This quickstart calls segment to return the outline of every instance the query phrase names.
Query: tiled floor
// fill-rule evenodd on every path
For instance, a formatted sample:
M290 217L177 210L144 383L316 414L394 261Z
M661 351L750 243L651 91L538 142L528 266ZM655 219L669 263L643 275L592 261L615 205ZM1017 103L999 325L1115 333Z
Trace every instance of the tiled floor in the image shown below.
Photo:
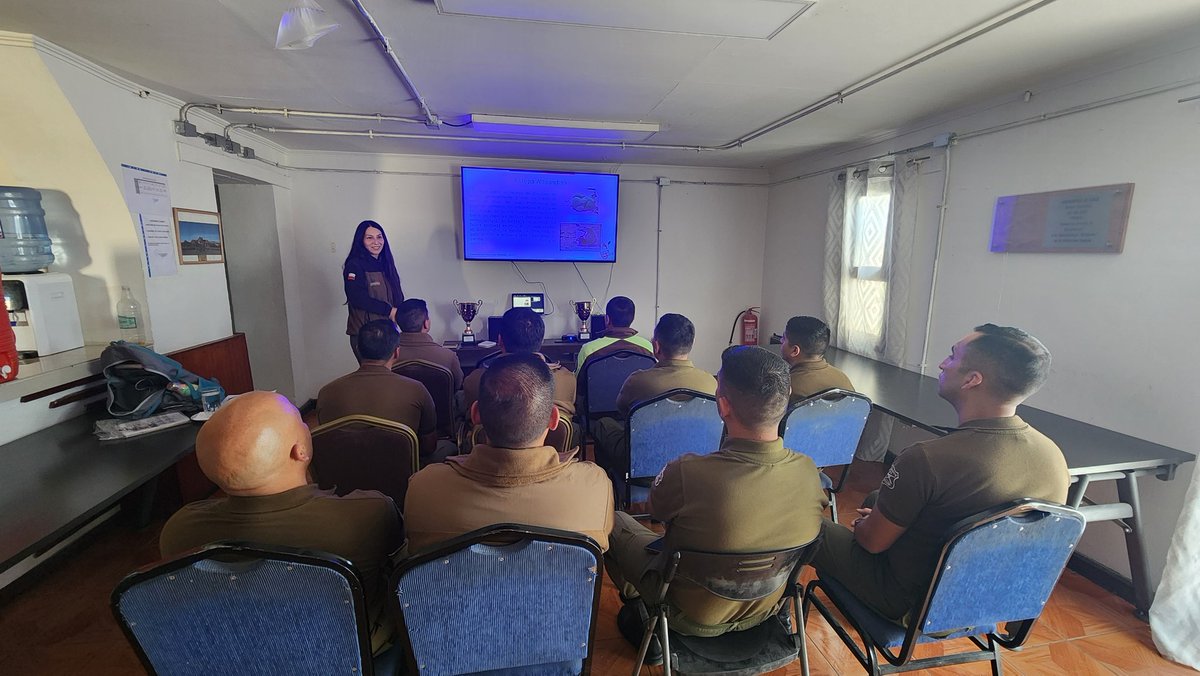
M78 550L18 596L0 605L0 674L141 674L140 665L113 618L107 602L112 589L127 571L156 559L159 521L139 532L116 525L105 525ZM1134 617L1131 606L1068 570L1057 588L1028 645L1018 652L1004 652L1005 672L1028 675L1055 674L1196 674L1193 670L1165 661L1155 652L1147 625ZM593 674L624 674L632 671L635 650L620 637L614 621L620 603L615 588L606 580L597 627ZM863 673L851 655L815 612L808 625L811 670L814 675ZM838 510L852 518L853 509L865 491L878 483L880 471L877 465L857 464ZM990 673L986 664L939 668L938 675ZM959 651L971 648L965 640L924 651ZM780 674L800 674L798 662L776 672ZM661 674L661 667L642 670L651 675Z

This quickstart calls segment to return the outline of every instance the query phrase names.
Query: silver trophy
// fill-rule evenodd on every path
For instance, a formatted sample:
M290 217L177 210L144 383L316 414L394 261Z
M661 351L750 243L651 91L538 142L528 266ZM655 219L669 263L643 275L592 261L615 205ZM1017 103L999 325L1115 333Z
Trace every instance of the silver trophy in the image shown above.
M594 298L590 300L578 301L570 301L574 306L575 312L581 321L580 327L577 336L580 341L586 341L591 339L589 322L588 321L591 315L592 307L596 300Z
M463 345L472 345L476 343L476 337L471 327L471 323L478 313L483 304L482 299L475 302L464 302L460 303L456 298L452 302L457 312L466 324L465 328L462 334L460 343Z

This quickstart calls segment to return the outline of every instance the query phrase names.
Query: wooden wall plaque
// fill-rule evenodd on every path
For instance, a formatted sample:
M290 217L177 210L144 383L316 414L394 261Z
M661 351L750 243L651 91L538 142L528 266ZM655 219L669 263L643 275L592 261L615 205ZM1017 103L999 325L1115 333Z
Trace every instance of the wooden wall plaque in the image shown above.
M1034 253L1122 253L1135 184L1127 183L1048 192L998 197L996 204L990 248L991 252Z

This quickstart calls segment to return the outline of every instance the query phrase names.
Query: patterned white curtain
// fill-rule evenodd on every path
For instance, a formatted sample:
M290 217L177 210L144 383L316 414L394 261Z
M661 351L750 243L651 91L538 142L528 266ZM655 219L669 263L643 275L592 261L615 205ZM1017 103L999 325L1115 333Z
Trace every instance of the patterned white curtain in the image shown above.
M829 204L825 253L824 300L826 321L830 325L834 345L858 354L896 364L903 362L906 346L908 301L919 189L919 166L902 161L882 160L858 167L849 168L835 180ZM873 413L858 452L859 458L880 460L888 450L893 419Z

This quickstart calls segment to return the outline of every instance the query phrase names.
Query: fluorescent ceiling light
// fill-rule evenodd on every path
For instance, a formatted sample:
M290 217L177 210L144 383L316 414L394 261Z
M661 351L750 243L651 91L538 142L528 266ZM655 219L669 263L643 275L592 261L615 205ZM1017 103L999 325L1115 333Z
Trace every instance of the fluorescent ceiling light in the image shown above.
M321 6L314 0L295 0L294 4L285 11L281 18L278 29L275 48L281 50L297 50L311 48L319 38L338 28L340 24L332 21Z
M471 114L469 117L472 128L478 132L526 136L580 139L595 139L641 141L660 131L661 127L658 123L620 122L544 118L483 114Z
M708 36L759 39L770 39L813 5L816 0L507 0L501 3L494 0L435 0L439 13L445 14L605 28L635 30Z

